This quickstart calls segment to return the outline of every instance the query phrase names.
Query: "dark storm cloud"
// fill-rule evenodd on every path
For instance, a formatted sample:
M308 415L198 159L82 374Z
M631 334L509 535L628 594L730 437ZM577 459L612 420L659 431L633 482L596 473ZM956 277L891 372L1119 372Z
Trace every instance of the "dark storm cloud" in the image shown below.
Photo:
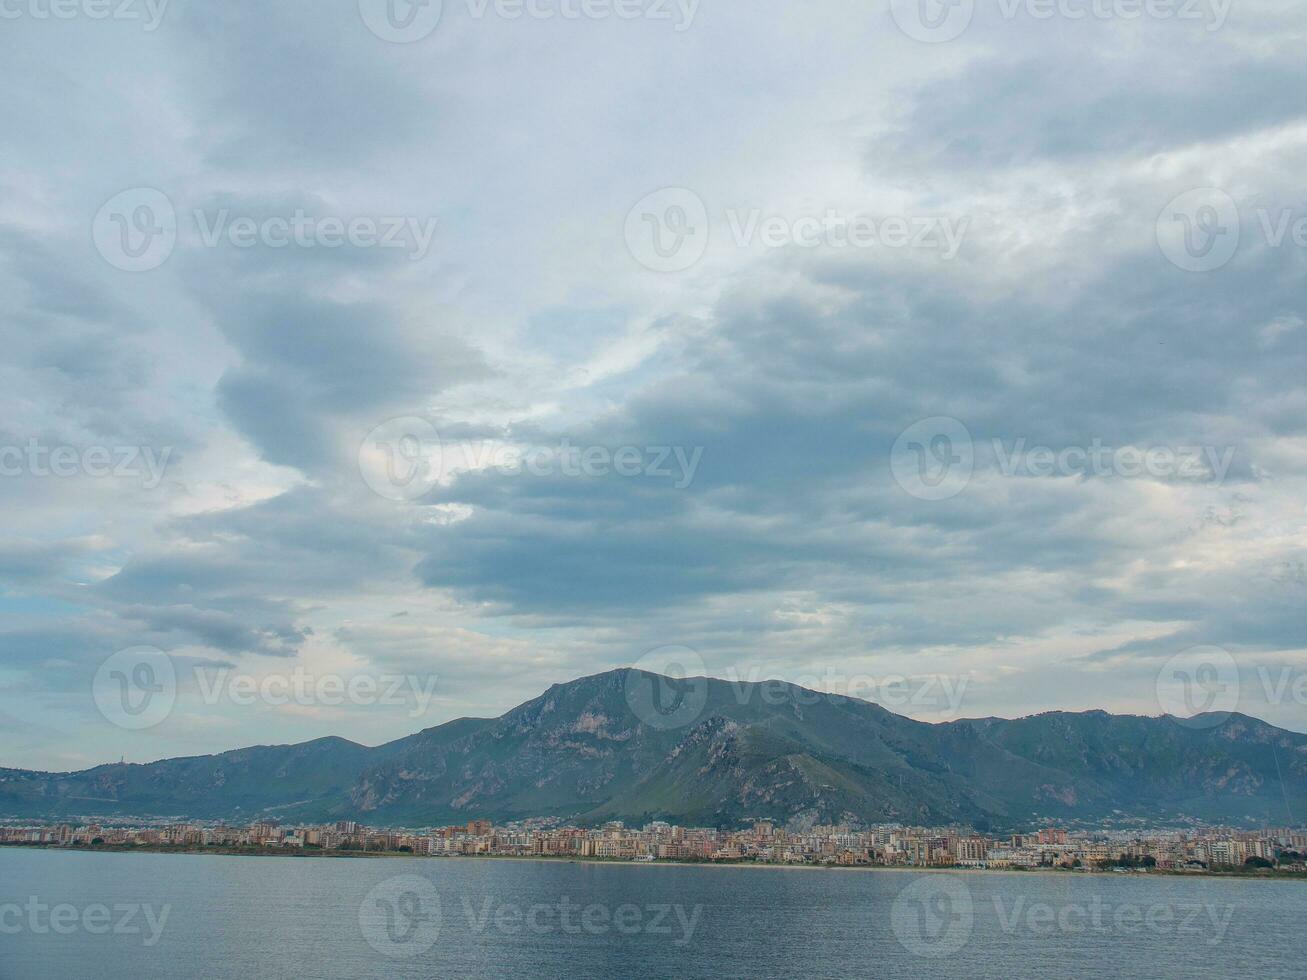
M423 580L524 614L569 609L602 616L605 609L660 608L713 595L793 588L806 582L840 590L853 601L906 582L1076 568L1101 572L1133 559L1142 540L1112 529L1111 509L1085 481L1109 481L1123 504L1138 486L1120 478L1067 475L1074 492L1057 493L998 477L1001 458L1021 441L1032 446L1209 446L1233 456L1217 500L1251 478L1252 444L1272 431L1259 415L1270 391L1291 394L1307 364L1307 336L1267 351L1256 344L1256 325L1304 306L1298 287L1274 264L1233 269L1222 285L1189 284L1151 256L1120 261L1066 300L1066 311L1041 309L1019 291L970 304L940 292L938 278L896 279L813 266L813 285L838 282L848 298L837 311L802 287L766 298L750 291L724 300L708 340L688 352L685 371L635 394L619 413L567 438L579 445L665 444L705 448L693 484L682 490L644 478L537 478L488 472L464 476L443 496L475 507L468 520L429 531L431 553L417 568ZM894 438L911 421L938 415L959 416L976 439L978 472L974 486L955 500L934 504L915 500L894 485L887 466ZM1179 527L1177 540L1200 534L1201 528Z
M20 302L26 307L30 318L70 317L92 322L100 322L124 318L122 308L100 283L61 258L58 245L34 234L17 229L0 227L0 254L4 260L4 268L17 279L8 293L11 303Z
M486 377L490 371L476 347L443 328L433 312L410 320L382 300L350 301L326 296L343 279L353 277L377 286L411 268L411 259L388 250L348 245L338 248L277 248L261 243L249 248L221 247L202 249L182 257L186 277L195 296L239 354L241 363L225 372L215 389L219 406L268 461L314 473L348 458L366 432L393 415L421 415L442 389ZM311 216L341 216L322 200L301 195L274 200L221 196L205 203L206 221L216 221L219 213L261 222L272 216L288 217L301 210Z
M440 118L439 110L405 68L404 58L365 29L355 4L322 4L301 0L270 6L249 0L237 0L217 8L178 4L172 25L189 57L179 71L196 111L206 118L221 121L205 138L209 166L222 169L258 171L269 166L290 171L320 170L363 165L402 149L417 134L429 134Z
M1095 159L1120 155L1138 157L1195 142L1230 139L1267 127L1303 119L1307 112L1298 94L1307 82L1307 71L1291 49L1268 52L1264 60L1249 59L1248 52L1208 43L1199 58L1189 46L1158 47L1147 59L1126 57L1111 45L1085 45L1081 36L1048 39L1043 53L1032 58L992 57L972 61L955 74L936 78L910 89L896 129L873 141L865 161L872 172L894 174L921 168L1001 177L1003 169L1047 162L1091 164Z

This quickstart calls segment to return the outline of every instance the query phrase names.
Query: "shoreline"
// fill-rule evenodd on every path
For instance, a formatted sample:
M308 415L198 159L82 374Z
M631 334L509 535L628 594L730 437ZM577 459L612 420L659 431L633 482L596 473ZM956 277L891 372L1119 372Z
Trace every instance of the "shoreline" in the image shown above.
M651 861L557 855L427 855L396 851L313 850L264 848L62 845L49 845L33 843L8 843L0 846L0 854L9 848L44 851L122 854L161 854L179 856L242 857L297 859L394 859L403 858L436 860L537 862L542 863L569 863L613 867L666 867L727 869L746 868L786 871L825 871L1025 875L1195 878L1225 880L1307 881L1307 872L1281 871L1184 871L1165 869L1118 871L1110 869L1076 869L1047 867L1021 868L977 868L950 866L872 865L848 865L762 862L747 860L693 860L664 858Z

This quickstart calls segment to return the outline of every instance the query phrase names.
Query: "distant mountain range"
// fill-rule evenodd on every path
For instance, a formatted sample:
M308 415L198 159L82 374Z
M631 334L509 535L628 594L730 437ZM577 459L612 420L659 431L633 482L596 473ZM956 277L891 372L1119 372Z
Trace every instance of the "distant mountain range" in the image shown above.
M0 816L31 818L124 815L248 821L270 817L286 822L356 819L372 824L420 826L553 815L580 822L664 819L684 824L729 826L754 817L796 825L845 821L969 824L983 830L1022 829L1047 819L1070 824L1197 820L1247 825L1296 823L1307 811L1307 738L1240 714L1187 720L1081 712L1050 712L1014 720L987 718L928 724L899 716L875 704L774 682L756 684L700 678L676 680L623 668L556 686L494 720L462 718L371 749L336 737L143 764L111 764L65 775L0 768Z

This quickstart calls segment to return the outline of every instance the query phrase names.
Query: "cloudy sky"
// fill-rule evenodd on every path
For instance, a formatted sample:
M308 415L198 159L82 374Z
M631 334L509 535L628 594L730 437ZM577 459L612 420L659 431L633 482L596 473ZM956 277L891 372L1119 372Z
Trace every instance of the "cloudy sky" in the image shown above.
M0 1L0 447L0 766L66 769L340 734L370 745L463 715L496 715L560 680L668 656L726 678L775 677L873 696L922 719L1091 708L1160 714L1159 679L1180 656L1234 667L1240 710L1307 731L1307 10L1296 0L957 0L756 0L443 1L127 2ZM147 727L107 712L92 689L115 678L167 687L168 710ZM323 680L360 684L342 699Z

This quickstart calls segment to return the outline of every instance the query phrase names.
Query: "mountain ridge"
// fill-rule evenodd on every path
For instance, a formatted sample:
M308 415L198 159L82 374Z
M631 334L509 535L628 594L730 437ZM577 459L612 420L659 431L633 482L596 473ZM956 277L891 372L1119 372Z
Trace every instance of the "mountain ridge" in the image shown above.
M578 821L661 819L718 825L764 817L795 825L828 822L966 823L981 828L1023 827L1039 821L1182 821L1280 823L1307 809L1307 737L1242 714L1196 716L1192 719L1112 714L1099 709L1041 712L1015 719L973 718L933 723L906 718L874 703L781 682L662 677L632 668L619 668L556 684L496 718L459 718L371 748L337 736L144 763L112 763L66 774L0 768L0 816L49 818L82 815L183 816L195 819L249 819L273 812L285 820L355 819L413 825L550 816Z

